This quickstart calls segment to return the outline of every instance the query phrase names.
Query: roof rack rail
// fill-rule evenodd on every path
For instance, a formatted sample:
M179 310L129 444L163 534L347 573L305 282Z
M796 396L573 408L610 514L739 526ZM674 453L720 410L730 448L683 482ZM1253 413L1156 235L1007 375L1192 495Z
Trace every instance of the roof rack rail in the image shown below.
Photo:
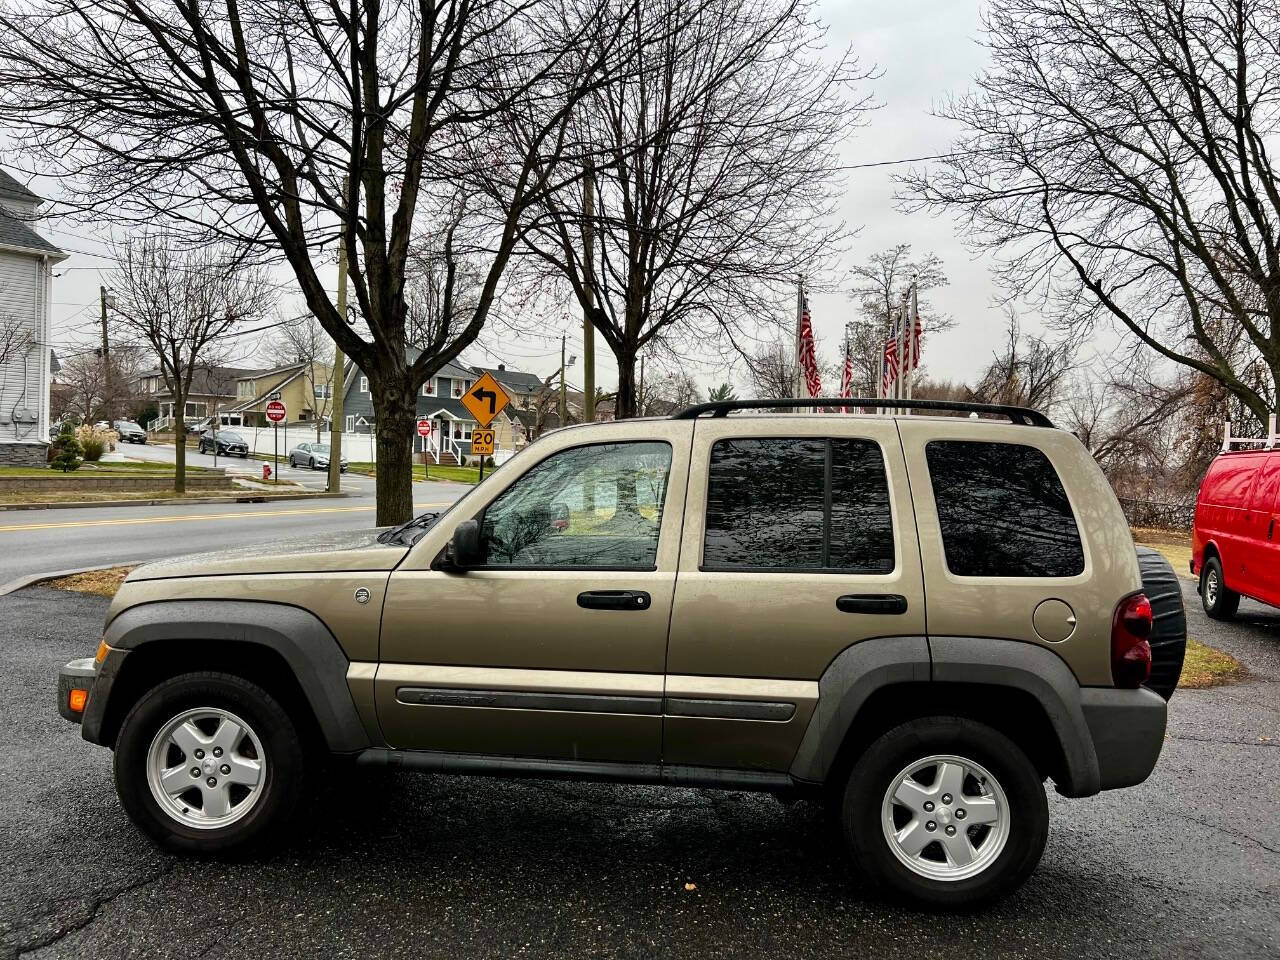
M1020 425L1053 428L1053 423L1040 411L1020 406L939 400L912 399L820 397L816 398L792 398L713 401L690 406L671 415L671 419L695 419L708 414L718 418L736 410L788 407L801 408L828 408L871 407L883 409L910 409L1007 416L1011 422Z

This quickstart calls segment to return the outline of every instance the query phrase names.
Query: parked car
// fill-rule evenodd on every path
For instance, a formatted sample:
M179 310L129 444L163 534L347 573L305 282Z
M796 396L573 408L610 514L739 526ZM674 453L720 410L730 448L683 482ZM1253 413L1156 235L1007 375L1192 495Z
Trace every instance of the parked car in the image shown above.
M290 468L304 466L314 470L328 468L330 463L330 447L329 443L305 442L299 444L290 450L288 460ZM343 456L340 461L340 472L346 472L348 464L347 459Z
M1192 531L1191 572L1199 577L1199 591L1205 612L1212 618L1223 620L1234 617L1242 595L1275 606L1280 606L1280 532L1276 529L1280 511L1280 450L1226 450L1213 460L1198 491Z
M216 455L229 456L248 457L248 444L241 435L230 431L208 429L201 434L198 443L198 449L201 454L211 454L216 451Z
M838 811L846 846L878 888L933 905L975 904L1017 888L1040 861L1049 826L1044 780L1069 798L1142 783L1157 763L1186 637L1179 587L1166 560L1151 550L1138 555L1112 488L1078 439L1023 408L907 401L916 408L988 417L724 415L740 409L789 405L773 400L708 403L667 418L588 423L548 433L441 514L383 534L313 537L293 547L164 561L134 569L113 599L97 657L68 664L59 675L59 711L92 743L114 746L116 789L131 819L165 848L195 854L259 848L294 821L316 748L363 765L450 774L579 778L809 795Z
M144 428L132 421L122 420L113 421L112 427L118 434L122 442L141 444L145 444L147 440L147 434Z

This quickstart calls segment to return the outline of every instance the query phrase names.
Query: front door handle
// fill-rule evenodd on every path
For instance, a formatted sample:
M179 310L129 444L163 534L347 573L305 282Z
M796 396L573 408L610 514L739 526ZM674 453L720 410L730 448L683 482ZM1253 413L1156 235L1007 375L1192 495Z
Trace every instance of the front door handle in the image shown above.
M845 595L838 598L836 602L837 609L842 612L853 613L891 615L904 614L908 608L907 600L903 595L889 594L860 594L858 595Z
M1272 540L1274 530L1275 522L1274 515L1270 520L1268 529L1267 536L1268 541Z
M588 609L615 610L647 610L652 600L647 592L630 590L599 590L580 593L577 598L577 602L580 607Z

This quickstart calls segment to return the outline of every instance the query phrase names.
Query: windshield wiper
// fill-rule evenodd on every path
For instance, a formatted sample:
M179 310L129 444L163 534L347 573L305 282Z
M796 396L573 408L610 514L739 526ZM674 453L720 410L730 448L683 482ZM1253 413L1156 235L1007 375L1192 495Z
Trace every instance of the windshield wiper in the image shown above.
M379 543L412 546L440 516L440 512L429 512L420 515L405 523L382 532L376 538Z

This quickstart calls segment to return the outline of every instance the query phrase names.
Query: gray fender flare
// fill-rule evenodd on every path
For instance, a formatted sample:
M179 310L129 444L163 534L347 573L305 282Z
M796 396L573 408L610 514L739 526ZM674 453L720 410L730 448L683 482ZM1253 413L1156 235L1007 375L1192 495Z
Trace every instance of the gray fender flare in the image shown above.
M272 649L284 659L308 701L331 751L345 753L365 749L371 745L346 682L349 660L328 628L314 615L297 607L267 602L216 600L175 600L144 604L125 610L110 622L103 639L116 650L134 651L155 643L187 643L213 640L256 645ZM104 696L101 711L109 698Z
M790 769L793 778L823 783L859 710L873 693L887 685L912 682L967 683L1010 687L1031 695L1043 708L1065 757L1067 782L1055 786L1066 796L1087 796L1100 791L1099 764L1081 704L1081 688L1067 665L1052 651L1019 641L964 637L892 637L863 641L851 646L835 658L819 680L819 701Z

